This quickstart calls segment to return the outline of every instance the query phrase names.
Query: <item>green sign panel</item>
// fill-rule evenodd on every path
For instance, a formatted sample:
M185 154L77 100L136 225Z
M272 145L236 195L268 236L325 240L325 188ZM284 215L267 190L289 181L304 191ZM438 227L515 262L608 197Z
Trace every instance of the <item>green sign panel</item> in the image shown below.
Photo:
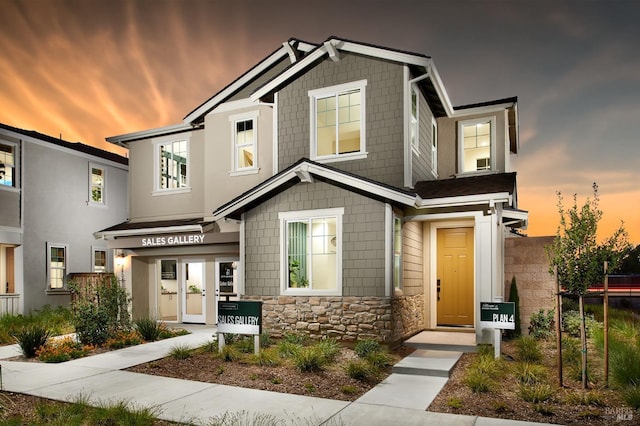
M217 327L219 333L250 334L255 335L261 334L262 324L262 301L218 301L218 322Z
M506 329L515 330L515 304L512 302L481 302L480 311L481 328Z

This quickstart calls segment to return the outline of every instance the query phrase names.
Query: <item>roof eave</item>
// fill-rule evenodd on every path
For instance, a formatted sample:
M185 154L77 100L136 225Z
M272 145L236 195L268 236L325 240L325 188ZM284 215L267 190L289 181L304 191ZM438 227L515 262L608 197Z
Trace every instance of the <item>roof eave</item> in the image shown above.
M94 239L100 239L109 240L121 237L127 237L144 235L155 234L183 233L190 232L196 232L205 233L208 227L201 225L184 225L182 226L159 227L151 228L140 228L124 230L108 231L99 231L94 233Z
M456 207L478 205L484 205L494 203L506 203L510 204L512 200L511 194L508 192L501 192L497 193L491 193L460 196L435 198L431 199L422 199L417 208L439 208Z
M171 134L180 133L193 130L193 126L183 123L177 124L151 129L114 136L105 138L107 142L127 148L129 142L160 136Z

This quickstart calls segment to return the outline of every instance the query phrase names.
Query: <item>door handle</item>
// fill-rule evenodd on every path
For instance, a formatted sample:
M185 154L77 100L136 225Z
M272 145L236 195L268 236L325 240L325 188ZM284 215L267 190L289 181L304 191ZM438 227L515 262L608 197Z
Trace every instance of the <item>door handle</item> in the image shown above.
M441 284L441 280L439 279L437 279L437 299L439 302L440 298Z

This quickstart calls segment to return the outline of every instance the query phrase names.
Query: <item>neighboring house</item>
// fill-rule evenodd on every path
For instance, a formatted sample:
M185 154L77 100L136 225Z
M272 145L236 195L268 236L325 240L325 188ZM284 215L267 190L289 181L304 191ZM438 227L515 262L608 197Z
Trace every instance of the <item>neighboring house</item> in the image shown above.
M453 108L431 57L332 37L318 45L292 39L185 117L182 124L107 138L110 142L130 148L130 221L95 233L128 257L125 278L132 291L134 315L151 314L168 321L216 323L216 302L221 294L263 301L264 328L274 335L294 329L314 336L327 335L346 340L372 337L391 343L426 329L461 329L476 332L478 342L490 341L491 334L479 328L479 303L504 296L504 240L509 228L526 227L527 212L518 209L516 177L509 158L518 151L517 98L511 98Z
M47 305L54 307L68 304L70 300L69 277L71 273L102 272L113 271L113 253L103 241L96 241L93 236L94 231L127 219L127 184L128 162L127 158L87 145L69 142L33 131L0 124L0 284L0 314L7 312L28 314Z

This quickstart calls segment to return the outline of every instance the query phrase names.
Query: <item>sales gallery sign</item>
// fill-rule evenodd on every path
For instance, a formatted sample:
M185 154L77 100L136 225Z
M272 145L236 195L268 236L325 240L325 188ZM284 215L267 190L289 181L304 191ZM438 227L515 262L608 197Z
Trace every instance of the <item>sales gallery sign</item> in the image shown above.
M515 330L515 302L481 302L480 310L481 318L481 328L500 329L506 329Z
M262 301L218 301L218 322L217 327L219 333L228 333L257 335L261 334L262 324Z

